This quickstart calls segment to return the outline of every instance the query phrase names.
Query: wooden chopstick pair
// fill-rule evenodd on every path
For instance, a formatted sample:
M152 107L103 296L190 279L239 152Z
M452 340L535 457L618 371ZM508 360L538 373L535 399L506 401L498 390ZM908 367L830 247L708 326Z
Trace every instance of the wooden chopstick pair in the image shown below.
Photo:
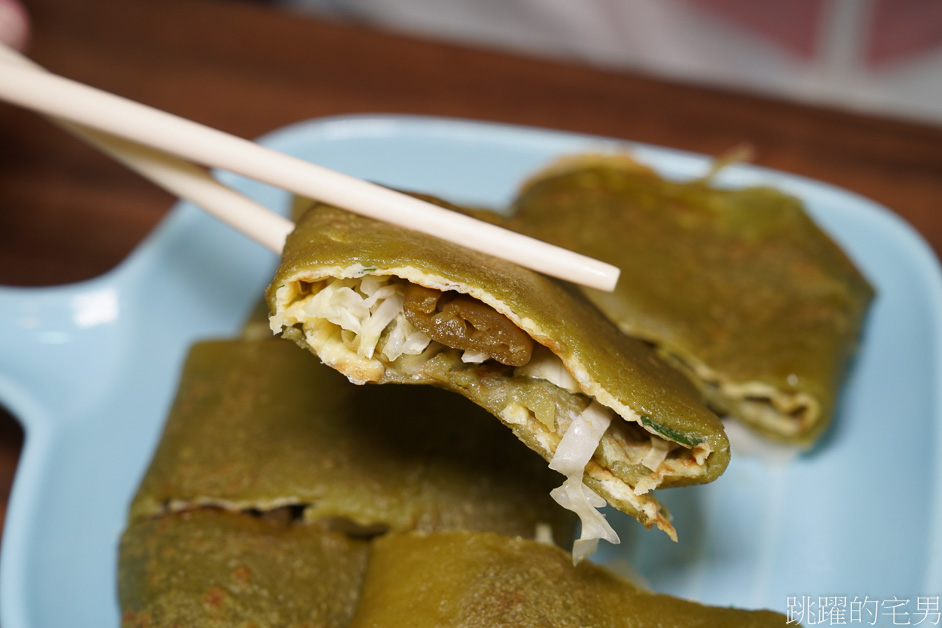
M613 291L620 272L616 267L445 209L407 195L336 172L262 146L255 143L48 72L11 49L0 46L0 99L47 115L72 132L168 191L193 203L279 254L293 225L289 220L216 181L205 169L194 164L226 170L366 216L422 232L499 257L545 274L604 291Z

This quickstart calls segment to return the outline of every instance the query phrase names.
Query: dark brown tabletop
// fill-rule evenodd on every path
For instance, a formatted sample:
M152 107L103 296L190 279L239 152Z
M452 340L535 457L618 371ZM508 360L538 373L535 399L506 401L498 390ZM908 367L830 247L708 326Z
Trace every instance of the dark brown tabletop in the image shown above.
M633 74L608 72L287 16L263 5L199 0L28 0L35 23L30 57L56 72L248 138L289 123L322 116L367 112L453 116L584 132L713 154L747 143L755 149L755 163L835 184L882 203L913 224L939 255L942 249L942 128L898 121L671 83ZM0 285L39 286L89 279L117 265L169 209L174 199L32 114L0 103ZM5 509L23 437L16 421L0 408L0 523Z

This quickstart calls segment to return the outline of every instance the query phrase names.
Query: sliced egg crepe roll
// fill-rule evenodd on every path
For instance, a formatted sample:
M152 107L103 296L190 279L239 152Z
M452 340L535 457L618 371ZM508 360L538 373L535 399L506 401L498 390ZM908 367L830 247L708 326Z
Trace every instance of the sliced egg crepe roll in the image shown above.
M599 496L649 527L655 525L675 537L669 518L650 491L657 487L705 483L718 477L728 464L728 443L719 420L703 403L694 386L643 343L625 336L573 287L503 261L415 232L372 220L324 205L316 205L301 218L285 247L282 262L267 292L272 330L314 352L324 362L357 383L429 384L458 392L495 415L523 441L568 477L554 497L583 517L583 538L617 538L594 508L604 503Z
M557 547L488 533L449 532L428 534L411 533L387 535L374 543L359 603L349 628L395 628L406 626L577 628L592 626L611 628L784 627L786 617L770 611L749 611L726 607L712 607L666 595L650 593L624 580L604 568L587 561L574 566L569 555Z
M737 419L766 436L800 446L810 446L823 431L833 415L840 386L860 335L865 313L875 292L842 250L807 215L798 199L771 188L719 189L702 180L682 183L668 180L624 156L584 156L561 161L522 186L507 226L532 236L614 264L623 271L616 291L609 293L586 289L587 296L628 335L654 343L669 361L690 376L717 412Z

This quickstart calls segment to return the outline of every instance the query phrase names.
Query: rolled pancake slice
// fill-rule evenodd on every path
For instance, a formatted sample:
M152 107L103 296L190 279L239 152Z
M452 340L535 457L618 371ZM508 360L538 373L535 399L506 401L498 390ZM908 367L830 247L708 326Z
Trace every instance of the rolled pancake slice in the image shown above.
M119 598L122 610L122 627L129 628L236 626L263 626L344 628L348 625L358 599L369 551L369 541L354 539L321 525L293 521L288 508L253 516L216 509L199 509L132 521L122 538L119 565Z
M727 627L784 627L786 617L770 611L748 611L725 607L712 607L641 589L589 561L573 567L569 554L555 547L521 539L513 539L492 534L451 532L430 534L394 534L375 541L359 602L349 628L377 628L411 626L579 628L585 626L603 626L612 628Z
M585 527L601 497L649 527L653 525L676 537L667 514L649 491L655 487L705 483L718 477L728 464L728 444L720 422L685 378L660 360L646 344L625 336L574 288L517 266L425 235L368 219L322 204L305 213L288 239L281 264L267 292L272 330L308 349L354 382L430 384L460 393L498 417L519 438L568 477L558 499L581 514ZM568 432L566 447L559 445Z
M608 293L585 289L587 296L627 334L653 343L670 362L689 375L718 413L729 415L768 437L800 446L810 446L830 422L847 365L855 349L873 289L846 255L806 214L799 200L771 188L719 189L704 181L678 182L666 180L626 156L602 155L566 158L529 180L520 191L507 227L613 264L623 270L616 291Z
M228 340L201 342L192 347L182 371L178 390L156 452L131 507L131 521L207 507L255 513L291 508L297 520L328 525L362 537L392 530L464 529L496 532L532 538L540 526L552 529L559 543L568 543L574 528L572 518L546 495L556 482L556 475L473 404L442 391L399 387L356 387L294 345L269 337L264 341Z

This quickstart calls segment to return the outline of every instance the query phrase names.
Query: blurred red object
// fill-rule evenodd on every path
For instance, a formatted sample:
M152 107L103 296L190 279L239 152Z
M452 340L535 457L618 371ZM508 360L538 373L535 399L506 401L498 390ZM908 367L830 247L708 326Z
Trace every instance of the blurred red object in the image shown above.
M866 57L867 66L871 68L881 68L904 61L914 60L931 52L942 53L942 2L922 0L876 0L870 19L870 27Z
M0 43L18 50L24 50L29 38L30 23L28 15L22 5L17 0L0 0Z
M786 2L767 2L752 0L685 0L688 4L695 5L728 21L743 27L804 60L810 60L816 56L826 7L827 0L790 0Z

